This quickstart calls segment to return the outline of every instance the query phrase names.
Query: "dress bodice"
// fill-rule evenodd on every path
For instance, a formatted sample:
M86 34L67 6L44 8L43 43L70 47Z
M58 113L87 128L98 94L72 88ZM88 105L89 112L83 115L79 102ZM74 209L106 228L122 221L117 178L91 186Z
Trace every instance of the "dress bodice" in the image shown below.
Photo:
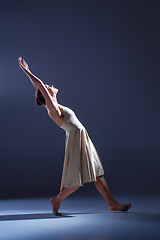
M67 107L61 105L62 109L63 107L64 120L62 126L61 124L61 128L62 128L66 131L68 132L73 131L80 130L84 128L84 127L80 121L78 119L75 113L74 112L74 111Z

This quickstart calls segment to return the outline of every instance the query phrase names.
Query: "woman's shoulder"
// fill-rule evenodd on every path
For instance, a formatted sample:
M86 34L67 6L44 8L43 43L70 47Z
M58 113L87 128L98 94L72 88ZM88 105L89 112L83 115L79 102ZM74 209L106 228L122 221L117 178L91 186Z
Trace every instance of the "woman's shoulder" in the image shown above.
M73 114L75 112L73 110L68 107L64 106L60 104L58 104L58 106L64 115L65 112L69 114Z
M47 111L49 116L53 119L54 122L55 120L56 119L55 112L54 112L50 109L49 109L47 105L44 105ZM57 103L58 108L61 113L61 115L59 115L59 118L63 118L65 114L64 115L64 110L63 106Z

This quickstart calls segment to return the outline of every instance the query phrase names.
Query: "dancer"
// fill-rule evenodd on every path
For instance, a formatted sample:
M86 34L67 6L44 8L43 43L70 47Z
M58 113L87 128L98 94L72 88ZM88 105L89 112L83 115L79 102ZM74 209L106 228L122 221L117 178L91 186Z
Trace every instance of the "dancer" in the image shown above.
M35 99L38 106L44 105L50 117L58 126L66 131L65 153L62 176L60 189L60 193L56 196L50 199L52 206L54 215L59 216L63 214L58 212L60 206L63 200L85 183L90 182L94 182L95 186L97 189L107 202L111 211L115 210L118 211L127 211L131 207L131 203L127 204L121 204L116 201L112 195L106 182L104 176L104 170L101 161L95 148L85 128L82 124L78 119L73 111L69 108L58 103L57 98L58 89L51 85L44 84L41 80L31 73L28 65L22 57L19 57L18 61L21 69L27 74L36 90L35 95Z

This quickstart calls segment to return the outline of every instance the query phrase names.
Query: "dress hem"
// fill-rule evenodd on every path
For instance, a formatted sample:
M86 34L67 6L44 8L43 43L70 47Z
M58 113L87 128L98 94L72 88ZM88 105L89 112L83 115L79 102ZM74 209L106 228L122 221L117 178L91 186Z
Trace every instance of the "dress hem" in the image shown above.
M86 183L92 182L96 182L98 180L89 180L82 183L83 184L74 185L67 187L63 187L62 191L61 189L60 192L63 191L64 188L68 188L77 187L81 187ZM104 172L103 174L98 175L95 177L104 176Z

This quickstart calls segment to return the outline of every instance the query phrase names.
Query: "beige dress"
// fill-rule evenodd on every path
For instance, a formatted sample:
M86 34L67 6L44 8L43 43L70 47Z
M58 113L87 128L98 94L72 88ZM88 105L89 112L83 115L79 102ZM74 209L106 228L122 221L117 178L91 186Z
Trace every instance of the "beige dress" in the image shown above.
M101 161L95 148L85 128L77 118L74 112L70 108L60 105L63 109L64 116L64 120L61 128L65 130L66 132L65 150L65 154L63 168L61 183L60 192L65 188L77 186L83 186L84 183L89 182L96 181L96 176L104 175L104 170Z

